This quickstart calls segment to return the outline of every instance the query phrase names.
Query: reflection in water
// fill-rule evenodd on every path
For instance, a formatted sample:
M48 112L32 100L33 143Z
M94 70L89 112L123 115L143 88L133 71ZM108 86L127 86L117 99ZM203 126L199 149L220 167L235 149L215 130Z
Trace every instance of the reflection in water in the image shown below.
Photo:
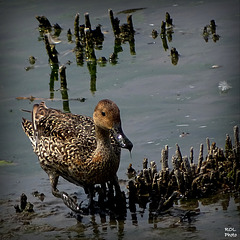
M61 89L60 87L63 103L63 108L64 112L70 112L69 105L69 101L67 88L66 73L66 69L65 65L62 65L59 69L60 78L61 82Z
M68 213L62 214L64 211L57 209L54 202L51 203L54 205L49 207L36 197L39 200L34 202L33 210L36 212L21 211L11 216L8 211L8 216L5 221L1 221L1 226L4 226L2 236L7 238L9 231L12 237L18 236L20 227L24 222L24 231L28 233L29 239L32 233L41 231L43 235L49 234L49 236L56 233L61 234L62 239L83 239L125 239L134 238L145 239L144 234L145 229L152 229L147 231L148 237L156 239L161 235L163 239L173 239L177 236L181 239L185 239L186 234L194 239L208 239L210 235L208 231L209 222L214 229L217 225L219 229L226 227L233 227L237 229L237 223L232 225L228 223L225 227L220 219L216 221L217 218L224 213L232 214L231 209L234 205L234 212L239 199L236 194L222 194L202 199L183 199L175 203L175 205L167 211L157 217L150 209L148 204L143 208L138 204L135 211L129 213L130 209L128 209L128 218L117 218L110 214L104 214L102 213L84 216L75 220L70 219L74 217L73 213ZM59 226L51 220L51 216L58 217L69 223L63 228L61 228L61 222ZM13 202L4 203L2 200L1 205L8 204L10 208L13 208ZM43 220L48 220L48 223L43 224ZM142 229L140 233L136 230ZM4 232L4 229L8 231L8 233ZM20 209L24 206L19 205ZM41 211L38 210L40 206ZM206 222L206 217L208 217Z
M67 39L70 44L75 43L74 51L77 66L83 66L86 62L90 78L90 90L93 95L97 90L97 65L105 67L109 61L112 65L116 65L118 62L118 54L123 51L122 44L128 42L129 44L130 52L131 56L136 54L135 47L134 31L132 19L132 15L127 15L127 23L120 25L120 20L116 17L114 17L113 11L109 9L109 17L114 35L114 45L112 54L109 56L108 61L104 56L96 60L95 50L102 50L103 47L104 35L101 30L101 24L97 25L95 29L92 28L88 12L84 15L85 19L85 24L79 24L79 14L76 14L74 22L74 34L72 34L69 28L67 32ZM51 70L49 87L50 93L50 99L54 99L54 83L58 80L59 68L58 53L56 49L58 44L62 44L58 38L62 33L62 28L57 24L52 26L46 17L42 16L38 16L36 17L39 22L39 40L44 41L47 53L49 57L49 63ZM173 40L173 20L167 11L165 21L162 21L160 30L162 31L158 34L156 30L152 30L152 36L154 40L160 35L163 49L167 52L170 48L169 45ZM207 43L210 36L214 42L218 41L220 37L216 32L216 25L214 20L211 20L209 25L204 26L203 37ZM179 55L177 49L171 46L170 55L172 64L177 66L179 59ZM66 107L66 102L70 100L67 98L67 89L65 89L63 93L64 103L66 111L71 111ZM34 68L34 63L36 62L29 61L30 66L25 68L28 71ZM136 11L134 9L126 12ZM75 39L73 41L73 35Z
M214 213L216 214L220 211L227 211L230 203L230 200L235 198L230 194L223 194L219 196L213 196L205 199L197 200L199 199L186 200L182 200L176 203L172 208L158 216L151 212L149 204L144 207L139 204L133 213L129 208L130 214L128 219L118 219L111 216L101 215L93 215L82 219L73 227L70 229L82 237L94 236L97 240L106 234L115 238L110 234L112 229L119 239L124 239L130 229L134 231L135 228L140 228L144 229L147 224L156 230L163 230L170 231L174 229L177 233L177 229L185 229L185 233L192 234L193 237L197 237L201 227L199 225L204 224L205 212L211 211L213 216L210 217L209 221L216 220ZM170 239L172 235L169 232L166 239ZM218 209L221 204L222 208Z
M161 38L163 47L166 52L169 48L167 43L166 34L161 34Z
M96 84L97 76L97 64L102 67L107 66L107 60L104 56L96 60L95 49L102 50L104 38L104 36L101 30L101 25L97 25L96 29L92 29L88 12L85 15L85 25L79 25L79 14L76 14L74 22L74 28L75 46L74 50L77 66L83 66L86 61L90 77L90 91L94 94L97 90ZM49 87L50 85L50 99L54 99L54 84L58 79L58 74L60 74L61 82L61 91L63 103L63 110L66 112L70 112L66 80L66 66L63 65L59 68L58 53L55 46L62 41L57 40L61 33L62 29L57 23L53 27L45 16L38 16L36 17L39 22L39 32L40 36L39 39L44 41L47 54L49 58L49 63L51 70ZM131 15L127 15L127 24L119 25L120 21L116 18L114 18L112 10L109 10L109 15L112 25L115 38L113 52L109 58L109 62L113 65L118 64L118 53L123 51L121 44L129 41L130 51L130 55L136 55L135 48L134 30ZM67 32L68 43L73 43L71 30L69 29ZM52 27L55 30L52 34Z
M88 61L87 63L87 67L90 75L90 89L93 94L95 93L97 89L96 88L97 70L97 64L96 60L92 61Z
M75 40L73 42L73 36L70 29L68 29L67 34L68 43L72 44L75 42L75 46L74 50L77 66L83 66L86 62L90 78L90 90L93 95L97 90L97 65L104 67L106 66L108 61L113 65L118 64L118 54L123 51L122 44L128 42L131 56L136 54L135 47L134 31L132 19L132 15L127 15L127 23L120 25L120 20L116 17L114 17L113 11L109 9L109 16L115 38L114 43L113 51L108 60L104 57L96 59L95 50L102 50L103 46L104 36L101 30L101 24L97 25L95 29L92 28L88 12L84 15L85 19L85 24L80 25L79 20L79 14L76 14L74 22L74 34ZM44 41L47 54L49 58L49 63L51 70L49 86L50 94L50 99L54 99L54 84L59 78L60 70L58 57L58 53L56 49L57 44L62 44L58 39L62 32L62 28L56 23L53 27L45 16L38 16L36 17L39 22L39 39ZM173 25L173 21L168 12L166 12L166 20L162 21L160 37L161 37L163 48L166 52L169 48L168 43L172 43ZM63 110L70 113L67 88L64 88L61 83L61 91L63 103ZM171 61L173 65L177 65L179 59L179 55L175 47L171 47ZM216 31L215 21L211 21L211 30L214 35ZM158 36L157 31L153 30L152 35L154 39ZM33 69L33 65L25 69L28 70ZM66 67L64 65L64 75L65 71ZM66 80L66 74L65 76L65 82Z
M217 42L220 38L220 37L216 32L216 27L215 20L211 20L209 25L206 25L203 30L203 37L206 43L207 41L208 43L208 39L211 37L214 42Z
M179 57L178 50L177 52L176 48L172 48L171 51L171 60L173 65L177 65Z
M169 48L168 43L172 42L172 34L174 33L173 30L173 21L170 17L170 15L167 11L166 14L166 21L162 21L161 26L161 31L160 36L162 43L163 48L166 52ZM172 47L171 50L171 61L173 65L177 65L179 59L179 55L176 49L177 48ZM157 31L154 28L152 31L152 35L153 39L156 39L158 35Z
M80 222L77 222L77 224L71 227L70 231L73 233L77 234L76 238L77 237L80 239L84 238L85 239L106 239L103 237L108 235L113 237L110 239L125 239L126 230L125 229L126 222L123 220L109 219L105 217L107 216L101 216L100 219L97 216L93 215L89 217L89 222L88 224ZM113 236L110 232L114 232Z
M59 64L57 63L53 64L51 64L51 71L50 78L49 87L50 95L50 99L54 99L54 85L55 81L58 81L58 74Z

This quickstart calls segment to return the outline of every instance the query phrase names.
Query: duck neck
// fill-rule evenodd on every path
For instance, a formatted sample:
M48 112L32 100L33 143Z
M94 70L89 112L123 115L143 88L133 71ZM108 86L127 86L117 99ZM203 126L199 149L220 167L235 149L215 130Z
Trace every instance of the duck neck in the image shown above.
M109 130L106 130L97 126L95 126L96 138L97 144L97 148L106 148L110 149L111 144L109 134Z

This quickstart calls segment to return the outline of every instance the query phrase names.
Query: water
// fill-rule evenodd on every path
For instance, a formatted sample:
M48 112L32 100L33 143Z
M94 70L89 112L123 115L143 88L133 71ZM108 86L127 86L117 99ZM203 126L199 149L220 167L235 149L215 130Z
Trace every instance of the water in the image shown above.
M169 235L185 238L189 234L194 239L216 237L223 238L225 226L238 228L235 224L239 218L239 204L231 197L228 209L220 210L221 200L205 206L199 205L201 213L193 223L173 228L172 224L178 220L167 216L152 223L148 219L147 209L143 217L138 211L138 224L132 224L130 212L125 222L112 223L108 218L104 224L97 215L95 220L87 216L81 224L70 218L66 218L69 212L60 200L56 199L51 195L49 181L46 174L42 171L27 139L21 128L21 117L31 118L28 114L20 111L20 109L31 109L34 103L27 100L17 100L16 97L28 97L32 96L46 99L46 105L63 110L63 105L59 82L55 82L54 100L50 100L49 82L51 70L48 64L48 59L43 42L39 40L38 24L35 15L46 15L52 24L57 22L63 29L60 38L62 42L56 47L59 53L59 59L62 65L69 60L73 63L67 67L68 95L71 99L86 98L85 103L74 100L69 102L71 113L91 115L96 104L100 99L109 98L116 102L121 110L122 122L124 132L133 143L132 159L127 151L123 151L121 163L118 173L119 179L126 179L126 169L131 161L135 169L140 169L143 157L148 157L150 161L155 160L159 166L160 153L163 146L169 144L170 156L175 152L175 143L178 143L184 155L188 155L190 147L194 147L194 154L197 158L200 143L205 143L205 138L209 137L211 141L216 141L218 146L224 147L225 133L232 135L233 126L240 123L239 78L240 74L239 65L239 1L194 1L190 2L180 1L108 1L100 2L70 1L32 2L22 0L0 2L1 30L0 44L1 48L0 113L1 134L0 139L0 159L12 162L12 165L0 166L1 186L0 190L1 200L1 232L6 237L6 232L15 229L9 239L25 239L35 237L41 232L45 238L59 239L88 238L113 238L126 239L132 237L145 238L145 234L155 239L162 238L167 239ZM105 34L103 49L96 51L97 58L102 56L109 57L114 49L114 39L107 11L111 7L115 14L120 11L133 8L146 8L132 13L135 31L135 55L131 55L128 43L122 44L123 51L118 54L118 64L114 65L108 64L104 67L97 66L96 92L90 92L90 76L86 63L81 67L76 64L75 56L72 52L74 44L68 44L66 33L70 27L73 33L73 25L75 14L80 12L80 24L84 21L84 13L89 11L92 28L100 23ZM32 218L28 227L16 218L13 206L23 191L28 196L30 202L34 203L37 216ZM173 19L174 29L168 51L164 50L159 35L155 40L150 36L153 28L160 32L161 21L165 19L165 11L168 11ZM201 34L205 25L209 24L211 19L215 20L220 40L214 43L211 38L206 44ZM62 189L72 193L77 192L79 197L86 198L82 190L61 179L60 184ZM177 65L171 65L170 50L174 46L181 55ZM225 80L232 88L227 92L219 92L218 84ZM30 194L36 190L42 192L47 196L43 203ZM27 71L23 68L29 66L28 59L32 55L38 59L33 69ZM117 15L122 24L126 22L126 14ZM8 229L6 223L10 222L15 219L13 227ZM206 219L212 222L211 227L205 223ZM179 137L183 132L188 134L184 138ZM55 214L45 215L52 210ZM127 190L124 184L121 189ZM215 64L220 67L212 68Z

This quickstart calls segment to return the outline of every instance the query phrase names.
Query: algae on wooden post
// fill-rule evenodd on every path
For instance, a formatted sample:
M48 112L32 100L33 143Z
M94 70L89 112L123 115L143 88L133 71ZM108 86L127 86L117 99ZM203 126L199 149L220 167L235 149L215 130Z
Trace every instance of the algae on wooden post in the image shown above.
M36 16L36 18L39 22L39 27L41 31L42 29L45 30L45 29L47 30L51 30L52 28L52 26L49 20L44 16Z
M166 20L165 18L166 22L166 28L171 28L173 26L173 22L172 18L171 18L169 13L167 11L165 17L166 15Z
M202 165L203 157L203 144L200 144L200 148L198 162L197 171L199 174Z
M93 39L91 38L91 34L90 29L87 28L85 29L86 43L85 56L88 61L96 61L96 58L94 48Z
M161 159L160 161L162 165L162 170L165 171L169 169L168 164L168 148L167 144L163 150L162 148L161 155Z
M227 133L226 137L225 146L225 150L226 158L227 158L231 155L232 151L232 143L229 135Z
M80 41L79 36L79 13L77 13L75 17L74 24L74 29L75 41L78 42Z
M234 149L236 153L237 156L237 160L238 159L240 159L240 149L239 134L239 130L238 126L234 126ZM239 160L239 164L240 164L240 160Z
M171 60L173 65L177 65L179 58L179 54L177 50L175 49L177 48L172 48L171 51Z
M91 32L91 25L89 15L89 13L86 13L84 14L85 18L85 28L88 28Z
M120 32L120 30L119 26L120 20L118 18L114 18L112 9L110 9L108 10L111 23L112 27L115 37L119 36Z
M149 159L145 158L143 160L143 169L147 169L148 160Z
M69 43L72 43L72 35L70 27L67 32L67 38Z
M66 67L67 66L63 65L59 67L59 71L61 84L61 92L63 103L63 108L64 112L70 112L69 101L67 88L66 71Z

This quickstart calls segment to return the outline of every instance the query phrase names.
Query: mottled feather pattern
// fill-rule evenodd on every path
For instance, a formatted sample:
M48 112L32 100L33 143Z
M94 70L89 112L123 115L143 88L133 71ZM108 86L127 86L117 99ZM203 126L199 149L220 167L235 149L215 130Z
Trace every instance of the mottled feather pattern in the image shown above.
M111 145L114 150L113 153L109 153L109 149L105 151L104 147L93 159L94 152L97 146L95 130L95 126L92 118L81 115L76 115L69 113L63 113L60 111L55 109L47 108L44 103L42 103L34 106L33 113L32 122L28 120L24 119L22 125L25 132L31 141L33 146L34 152L38 155L41 166L47 173L52 171L57 175L62 176L71 182L84 187L90 185L108 181L115 176L119 165L121 149L111 134ZM110 161L104 161L104 159L113 159ZM112 156L106 156L106 154L112 154Z

